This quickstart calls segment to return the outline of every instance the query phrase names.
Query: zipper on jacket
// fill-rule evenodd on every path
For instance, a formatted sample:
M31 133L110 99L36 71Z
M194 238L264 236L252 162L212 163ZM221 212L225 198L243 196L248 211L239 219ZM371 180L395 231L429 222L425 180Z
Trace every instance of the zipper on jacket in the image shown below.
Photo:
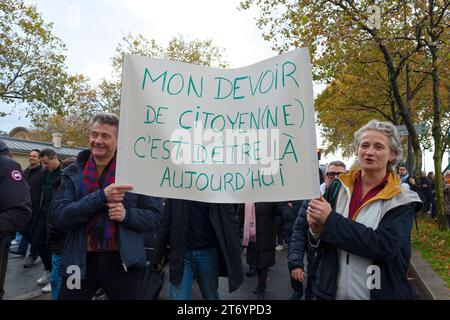
M120 227L117 223L117 235L118 245L119 243L118 248L118 250L120 258L122 262L122 265L126 273L127 271L127 269L126 264L125 264L123 259L122 256L120 248Z
M123 269L124 267L125 272L127 272L127 268L124 262L121 254L120 249L119 250L118 249L119 253L122 263Z
M125 271L126 272L127 272L127 268L124 262L123 261L121 254L119 252L120 256L120 257L122 261L122 265Z
M345 280L347 284L345 290L344 295L344 299L348 299L349 298L351 289L349 283L350 285L349 277L350 279L349 274L350 273L349 260L350 255L347 251L346 253L346 263L347 267L345 269L346 278Z
M337 290L339 281L337 280L339 280L339 276L336 276L334 280L336 287L336 292L334 294L334 298L332 299L336 299L337 294ZM340 261L341 252L342 251L338 249L337 252L337 261ZM339 268L338 269L338 272L342 272ZM340 263L338 263L338 267L340 265Z

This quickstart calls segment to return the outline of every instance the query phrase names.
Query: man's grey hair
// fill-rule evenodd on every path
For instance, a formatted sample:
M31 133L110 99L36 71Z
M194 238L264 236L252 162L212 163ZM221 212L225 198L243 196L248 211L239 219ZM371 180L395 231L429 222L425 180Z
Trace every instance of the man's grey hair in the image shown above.
M401 161L402 157L402 151L401 146L400 137L395 127L392 123L388 122L383 122L376 120L372 120L355 132L354 137L354 143L357 151L361 142L361 136L366 132L371 130L380 132L384 134L388 138L390 150L394 153L394 159L387 164L387 171L393 171L397 164Z
M335 161L333 161L328 164L327 169L331 166L343 167L346 171L346 166L344 162L337 160Z
M444 173L444 177L448 175L450 175L450 170L446 170Z
M105 124L106 124L117 127L116 128L118 133L119 123L119 118L115 114L103 112L101 112L96 114L95 114L93 118L92 119L92 125L96 123Z

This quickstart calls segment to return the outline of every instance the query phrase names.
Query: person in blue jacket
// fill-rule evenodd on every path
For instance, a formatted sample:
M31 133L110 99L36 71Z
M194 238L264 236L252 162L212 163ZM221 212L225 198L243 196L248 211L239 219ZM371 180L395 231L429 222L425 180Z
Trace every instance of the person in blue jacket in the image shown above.
M292 232L288 254L288 266L291 276L291 284L294 292L290 300L300 300L303 296L303 282L306 278L306 286L304 292L304 296L305 300L314 300L313 286L315 279L317 260L317 251L312 247L308 245L308 224L306 218L306 210L310 200L304 200L299 207L291 233ZM337 160L329 163L325 170L324 178L319 171L320 179L320 185L324 192L339 175L346 172L346 167L343 162ZM307 259L307 267L305 272L304 260L305 254Z
M291 201L279 202L279 207L280 213L283 219L283 232L285 239L285 241L288 245L288 266L290 274L293 267L291 262L290 258L289 260L290 255L292 260L292 253L296 248L293 248L300 245L291 241L292 235L294 231L294 227L298 218L297 216L305 201L306 200L295 200ZM290 299L293 300L300 300L303 296L304 287L303 286L303 279L294 279L291 275L291 286L293 290L293 293ZM302 253L301 258L298 259L303 269L303 259L304 255Z
M89 149L79 153L74 164L65 169L60 186L55 196L51 216L55 231L66 232L67 236L63 251L62 264L63 281L59 299L91 299L101 286L109 299L140 299L142 295L142 279L147 261L144 244L143 234L158 227L162 206L162 199L126 192L133 190L131 185L115 185L116 155L119 119L113 114L101 113L94 116L89 141ZM81 281L77 284L77 270Z
M314 292L316 299L414 299L414 293L406 275L411 255L411 232L415 211L422 205L417 193L402 188L400 179L394 170L401 158L401 145L399 136L395 128L391 123L372 120L355 132L355 144L360 168L341 175L328 187L324 197L311 200L307 209L308 234L310 245L318 247L320 258L318 264Z

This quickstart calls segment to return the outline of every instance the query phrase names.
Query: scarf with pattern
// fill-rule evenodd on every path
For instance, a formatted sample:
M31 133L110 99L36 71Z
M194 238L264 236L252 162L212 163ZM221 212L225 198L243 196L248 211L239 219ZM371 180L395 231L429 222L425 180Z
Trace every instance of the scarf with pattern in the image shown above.
M87 250L99 252L117 250L116 229L116 225L115 221L109 219L108 212L108 208L105 204L103 208L91 216L86 226L87 244ZM91 154L83 169L83 177L81 187L82 196L95 192L100 189L103 189L115 182L116 157L114 156L105 168L101 176L98 175L97 168L93 155Z

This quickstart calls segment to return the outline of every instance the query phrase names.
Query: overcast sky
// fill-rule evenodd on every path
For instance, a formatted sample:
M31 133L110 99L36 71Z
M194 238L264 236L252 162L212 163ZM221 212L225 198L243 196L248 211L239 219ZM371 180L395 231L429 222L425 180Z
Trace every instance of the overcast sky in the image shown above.
M120 39L129 32L134 35L141 34L165 46L172 37L181 34L189 40L197 39L201 40L212 39L214 44L225 49L225 59L231 67L243 67L271 57L276 54L270 49L270 43L263 41L260 30L256 27L255 22L258 12L254 10L237 11L240 0L95 0L26 0L31 4L36 4L38 11L42 13L45 21L54 23L53 31L67 46L67 61L70 73L80 73L90 78L94 85L103 77L107 77L111 71L111 58ZM0 130L8 131L17 126L30 126L30 121L17 111L15 116L0 118ZM427 157L427 170L431 170L432 159ZM333 155L320 162L337 159L340 155ZM323 87L314 86L315 96ZM318 131L318 145L321 146L320 135ZM351 164L352 159L345 159L346 164ZM0 110L5 110L5 106L0 104Z
M172 37L181 34L188 40L197 39L201 40L212 39L215 45L224 48L225 58L230 67L242 67L269 58L274 55L268 42L263 41L253 19L258 15L253 11L237 11L239 0L191 0L187 1L161 0L57 0L25 0L30 4L35 4L46 22L52 22L54 34L60 38L67 46L67 62L70 73L80 73L90 78L93 84L98 83L102 77L108 77L111 71L111 58L118 43L125 34L130 33L134 35L141 34L150 39L154 39L161 45L165 46ZM18 109L12 117L0 118L0 130L8 131L18 125L29 126L30 122ZM11 107L0 104L0 111Z
M263 41L254 21L255 11L237 11L239 0L197 0L181 1L165 0L161 1L135 0L96 0L74 1L34 0L38 8L43 14L46 21L53 21L55 34L61 38L67 45L70 71L86 74L94 81L108 74L110 70L110 60L118 43L123 35L129 32L135 35L141 34L150 39L154 39L160 44L166 45L171 37L181 34L190 39L212 39L214 44L225 49L226 59L232 67L242 67L269 58L274 55L268 42Z

